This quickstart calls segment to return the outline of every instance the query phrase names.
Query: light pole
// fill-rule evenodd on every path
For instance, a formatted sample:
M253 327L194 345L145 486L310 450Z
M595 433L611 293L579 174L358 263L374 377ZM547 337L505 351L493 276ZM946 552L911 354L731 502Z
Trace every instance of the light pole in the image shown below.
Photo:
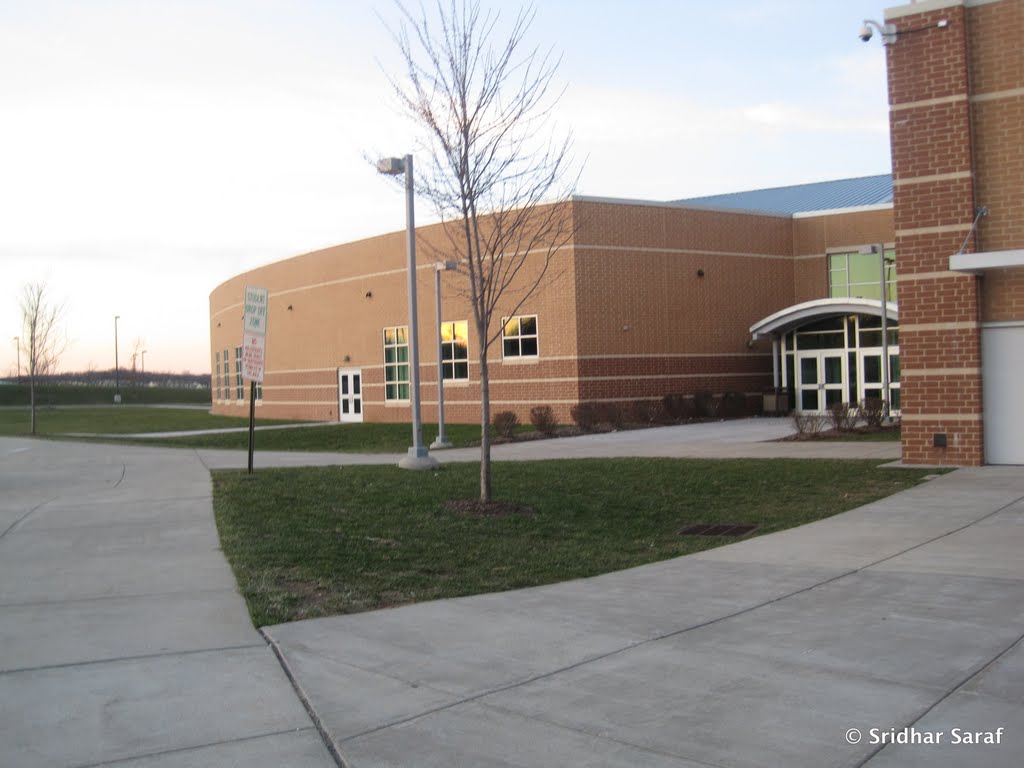
M121 401L121 398L119 386L119 368L118 345L118 326L119 316L115 314L114 323L115 345L115 390L114 403L118 405Z
M20 337L13 337L13 339L16 343L17 347L17 383L20 384L21 382L20 352Z
M145 355L148 350L141 350L141 373L144 378L145 372Z
M408 291L410 348L410 380L412 416L413 444L406 457L399 462L399 468L422 470L434 469L439 466L438 462L430 456L428 450L422 443L422 429L420 407L420 393L418 321L417 316L414 195L413 155L407 155L403 158L392 157L380 159L377 164L377 170L384 175L399 175L404 174L406 195Z
M457 263L453 261L445 261L435 263L436 328L437 332L437 375L438 397L438 421L439 429L437 439L429 446L434 449L443 449L452 447L445 434L444 409L443 362L442 306L441 301L441 272L450 271L457 269Z
M889 399L890 398L888 340L887 294L885 245L882 244L867 246L861 249L861 253L878 253L880 258L880 285L881 307L881 344L882 348L881 373L881 383L882 417L883 421L889 417Z

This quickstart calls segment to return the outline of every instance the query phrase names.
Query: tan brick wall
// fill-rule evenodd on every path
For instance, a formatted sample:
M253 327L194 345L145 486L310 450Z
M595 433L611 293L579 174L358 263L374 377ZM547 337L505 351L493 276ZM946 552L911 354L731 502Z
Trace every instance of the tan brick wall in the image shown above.
M307 254L260 267L226 281L210 294L212 350L229 350L232 398L214 402L214 412L240 415L249 413L247 403L234 401L234 348L241 344L242 298L246 284L267 288L269 293L264 399L256 408L264 418L338 419L337 368L361 368L366 420L405 422L412 416L409 403L384 403L382 328L408 325L405 232L396 232ZM523 304L518 313L539 315L540 360L503 363L500 337L490 348L492 411L510 409L525 417L532 406L550 401L567 420L569 404L579 400L575 380L576 331L574 258L571 245L555 254L543 286ZM437 420L437 400L434 262L458 257L440 224L417 229L417 282L423 421ZM479 421L480 398L478 357L480 341L474 325L464 264L458 273L442 272L442 320L469 322L470 382L446 384L446 420L472 422ZM529 254L519 279L513 281L497 314L491 334L500 332L500 321L523 296L523 288L541 269L545 259L542 251Z
M793 246L795 255L793 304L829 296L829 271L827 253L849 248L854 249L864 245L880 243L892 243L894 238L893 211L890 207L882 210L854 211L814 216L800 216L793 220Z
M891 113L891 133L894 182L894 212L899 288L903 431L903 461L910 463L980 464L983 458L980 355L980 298L977 278L949 272L949 256L958 250L975 216L967 46L967 15L963 7L949 7L934 12L902 16L895 21L898 30L907 31L887 48ZM933 448L935 434L946 435L947 448ZM949 22L946 28L935 27L941 18Z
M660 399L666 394L691 394L698 391L759 393L771 385L771 354L766 344L748 345L750 325L796 301L827 296L827 249L883 241L891 237L892 223L889 211L854 212L794 221L789 217L687 209L678 206L579 199L571 205L576 237L554 258L542 288L522 305L518 313L538 316L540 354L537 359L503 361L500 338L490 351L492 413L510 409L525 420L534 405L551 404L560 420L569 421L572 406L581 401ZM247 405L233 399L233 353L241 338L241 300L245 284L267 287L270 293L264 401L257 406L260 416L333 420L338 418L337 368L350 367L362 370L365 419L401 423L411 418L408 403L385 403L382 328L407 324L404 232L397 232L276 262L228 280L211 294L211 344L230 353L232 397L215 402L216 412L245 414ZM433 262L457 257L441 226L423 227L417 233L422 415L426 423L437 419ZM446 418L453 423L480 420L479 339L470 321L470 381L445 384ZM443 321L472 320L464 274L442 273ZM541 269L543 254L531 254L500 315L511 313L519 288ZM796 232L799 236L802 260L794 259Z

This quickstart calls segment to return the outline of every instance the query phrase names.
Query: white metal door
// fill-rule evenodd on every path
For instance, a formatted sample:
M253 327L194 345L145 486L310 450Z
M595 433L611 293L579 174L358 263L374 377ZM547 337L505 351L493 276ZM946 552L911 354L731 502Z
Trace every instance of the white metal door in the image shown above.
M1022 385L1024 381L1024 326L1004 326L982 328L982 354L985 462L991 464L1024 464L1024 410L1020 404Z
M339 415L339 421L353 423L363 421L363 416L361 390L361 369L355 368L338 368Z

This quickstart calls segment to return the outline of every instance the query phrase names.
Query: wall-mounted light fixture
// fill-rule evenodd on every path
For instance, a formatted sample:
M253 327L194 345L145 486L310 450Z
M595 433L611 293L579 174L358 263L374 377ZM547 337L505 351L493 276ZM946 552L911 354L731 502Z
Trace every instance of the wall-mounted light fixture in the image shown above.
M698 269L696 274L698 278L702 278L706 275L704 271L701 267L700 269Z
M287 310L289 311L293 311L293 306L294 305L290 304L287 306Z
M365 298L370 299L374 298L373 297L373 292L368 290L365 294Z

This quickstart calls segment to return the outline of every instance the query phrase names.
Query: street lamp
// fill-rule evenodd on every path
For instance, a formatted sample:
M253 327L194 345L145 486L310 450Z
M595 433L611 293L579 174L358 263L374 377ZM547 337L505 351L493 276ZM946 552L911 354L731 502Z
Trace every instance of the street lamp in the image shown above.
M880 285L881 307L882 359L881 371L882 397L882 417L884 422L889 416L890 380L889 369L888 336L887 300L886 261L885 247L883 242L882 244L868 246L862 249L862 253L878 253L880 258Z
M121 398L119 386L119 369L118 346L118 326L119 316L116 315L114 319L115 345L115 390L114 403L118 405L121 401Z
M13 337L13 339L16 343L17 347L17 383L20 384L21 382L20 352L20 337Z
M410 380L412 415L413 445L409 450L407 456L399 462L399 467L406 469L423 470L434 469L439 466L438 462L430 456L428 450L422 443L422 429L420 407L420 388L418 323L417 315L415 234L413 157L407 154L404 158L393 157L380 159L377 163L377 170L384 175L399 175L404 174L406 195L408 293L410 346Z
M450 271L457 269L457 264L454 260L435 263L436 326L437 330L437 375L438 397L438 421L439 429L437 439L429 446L434 449L443 449L452 447L445 434L444 410L443 359L442 311L441 300L441 272Z
M144 378L145 372L145 355L148 350L141 350L141 373Z

